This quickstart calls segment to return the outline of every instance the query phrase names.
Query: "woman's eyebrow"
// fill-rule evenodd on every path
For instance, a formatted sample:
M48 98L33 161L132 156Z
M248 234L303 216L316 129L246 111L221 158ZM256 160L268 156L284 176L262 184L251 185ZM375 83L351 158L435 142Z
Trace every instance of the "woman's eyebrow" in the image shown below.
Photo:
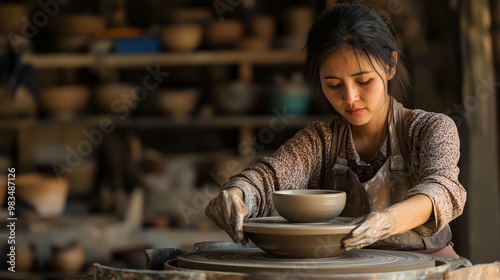
M357 76L365 74L371 73L374 71L360 71L362 72L358 72L351 75L351 77ZM329 76L322 77L322 79L341 79L338 77L329 75Z

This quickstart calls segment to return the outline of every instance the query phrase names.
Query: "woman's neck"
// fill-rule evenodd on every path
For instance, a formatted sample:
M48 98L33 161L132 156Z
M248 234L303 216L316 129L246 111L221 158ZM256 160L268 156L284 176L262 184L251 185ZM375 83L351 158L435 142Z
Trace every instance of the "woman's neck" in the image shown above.
M390 101L389 97L383 109L376 115L366 124L361 126L355 126L351 125L352 136L355 146L356 151L360 156L363 161L368 162L375 154L379 149L387 134L387 118Z

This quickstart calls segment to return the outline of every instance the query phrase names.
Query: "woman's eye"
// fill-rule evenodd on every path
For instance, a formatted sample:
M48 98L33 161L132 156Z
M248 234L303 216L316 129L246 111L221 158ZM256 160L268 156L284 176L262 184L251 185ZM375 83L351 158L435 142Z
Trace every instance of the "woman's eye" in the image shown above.
M364 85L368 85L372 80L373 79L369 79L365 81L360 81L359 84Z
M327 84L327 87L331 89L336 89L340 87L342 85L340 84L333 85Z

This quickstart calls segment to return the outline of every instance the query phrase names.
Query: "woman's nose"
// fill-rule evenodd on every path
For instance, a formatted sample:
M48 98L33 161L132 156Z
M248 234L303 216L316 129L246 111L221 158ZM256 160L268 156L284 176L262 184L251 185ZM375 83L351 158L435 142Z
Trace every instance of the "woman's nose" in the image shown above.
M351 86L351 87L346 86L345 88L344 95L344 101L348 104L352 104L359 99L359 96L358 92L356 88Z

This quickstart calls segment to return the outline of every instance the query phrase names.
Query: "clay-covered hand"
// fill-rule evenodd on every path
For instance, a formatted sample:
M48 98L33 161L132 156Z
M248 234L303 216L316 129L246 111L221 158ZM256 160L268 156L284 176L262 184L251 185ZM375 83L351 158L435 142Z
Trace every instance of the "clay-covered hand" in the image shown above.
M235 243L240 243L244 245L248 244L248 240L245 236L243 230L243 221L248 213L248 209L243 200L243 192L237 188L229 188L222 191L220 195L210 201L205 211L206 216L210 218L214 222L221 228L224 229Z
M392 212L386 209L379 212L372 212L360 218L356 219L353 223L359 224L356 228L352 230L350 234L343 239L342 242L346 251L354 249L360 249L390 236L392 232L396 221Z

